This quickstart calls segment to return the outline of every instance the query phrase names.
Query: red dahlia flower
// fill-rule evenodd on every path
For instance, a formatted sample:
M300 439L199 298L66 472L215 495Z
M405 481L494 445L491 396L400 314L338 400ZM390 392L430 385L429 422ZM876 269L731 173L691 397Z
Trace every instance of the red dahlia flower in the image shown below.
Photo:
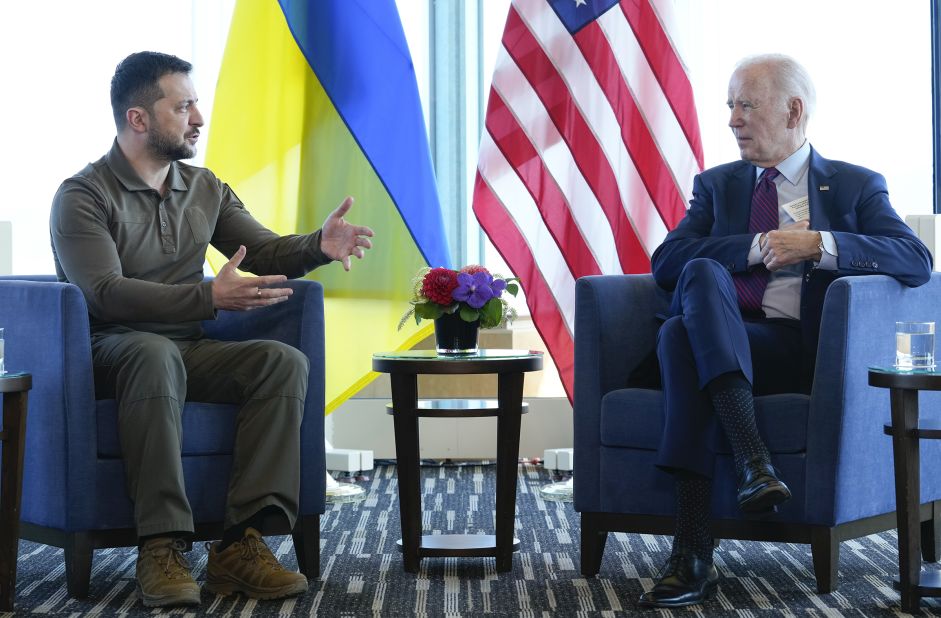
M453 291L458 286L457 275L455 271L445 268L434 268L425 275L422 285L422 295L434 302L438 304L448 306L453 303Z
M490 272L484 267L480 265L469 265L464 267L459 271L462 273L466 273L472 275L481 272L490 275Z

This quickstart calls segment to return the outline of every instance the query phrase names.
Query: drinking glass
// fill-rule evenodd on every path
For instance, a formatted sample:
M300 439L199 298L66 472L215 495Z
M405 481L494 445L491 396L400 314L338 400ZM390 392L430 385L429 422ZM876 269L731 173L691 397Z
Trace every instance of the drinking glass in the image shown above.
M935 333L935 322L896 322L896 368L904 370L925 369L931 369L935 367L934 347Z
M4 329L0 327L0 375L5 374L4 361Z

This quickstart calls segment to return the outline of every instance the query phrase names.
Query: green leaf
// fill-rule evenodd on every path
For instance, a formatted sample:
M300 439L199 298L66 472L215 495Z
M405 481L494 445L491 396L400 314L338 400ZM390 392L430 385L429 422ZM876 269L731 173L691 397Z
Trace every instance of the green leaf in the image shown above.
M511 294L511 295L516 296L519 290L519 286L517 284L513 283L509 283L506 288L506 291Z
M492 328L497 326L501 322L503 311L503 306L499 299L492 298L481 308L481 327L486 328Z
M473 322L477 320L479 316L479 311L463 304L460 309L460 315L461 319L467 322Z
M441 306L435 303L424 303L415 305L415 313L416 319L426 319L433 320L438 318L443 314L443 310Z
M411 317L415 312L413 306L403 315L399 321L397 330L401 330L407 321L409 317ZM417 315L416 317L416 322L418 322Z

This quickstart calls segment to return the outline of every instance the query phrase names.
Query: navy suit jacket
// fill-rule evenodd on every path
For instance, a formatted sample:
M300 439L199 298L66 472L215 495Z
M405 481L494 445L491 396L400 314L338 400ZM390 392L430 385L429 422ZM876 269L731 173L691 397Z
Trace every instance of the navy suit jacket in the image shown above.
M805 262L801 294L801 320L807 370L811 371L815 355L823 302L827 286L837 277L849 275L886 274L913 288L929 281L932 265L931 255L927 248L898 216L891 206L884 177L870 170L844 162L825 159L811 148L808 187L811 230L832 231L838 250L837 271L817 270L810 261ZM682 221L670 232L651 258L652 274L660 287L672 291L685 264L693 258L711 258L722 264L733 274L748 270L747 257L755 234L747 230L756 175L755 166L744 160L710 168L695 178L690 208Z

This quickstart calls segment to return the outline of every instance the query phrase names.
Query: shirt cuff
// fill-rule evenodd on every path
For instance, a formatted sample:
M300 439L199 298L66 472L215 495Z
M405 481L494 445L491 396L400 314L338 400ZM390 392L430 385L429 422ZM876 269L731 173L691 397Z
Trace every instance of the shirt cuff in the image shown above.
M763 263L763 261L759 244L761 233L756 233L751 245L747 259L748 266L755 266Z
M832 233L828 231L820 231L823 247L821 258L817 265L819 269L835 271L838 267L837 262L838 250L835 239Z

